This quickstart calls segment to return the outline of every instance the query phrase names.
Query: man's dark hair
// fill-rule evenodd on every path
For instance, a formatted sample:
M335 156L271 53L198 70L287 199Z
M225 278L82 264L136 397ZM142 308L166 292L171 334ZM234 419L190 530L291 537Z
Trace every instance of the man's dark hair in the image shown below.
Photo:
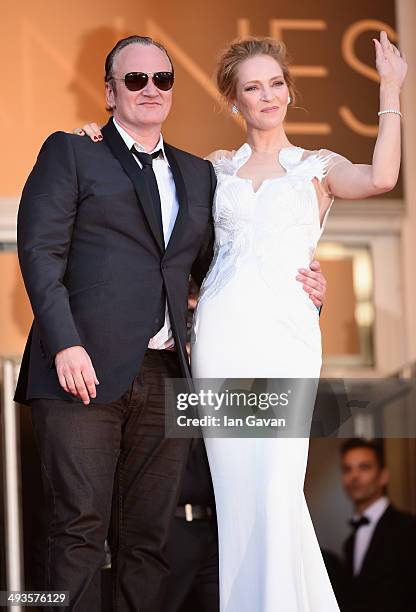
M371 450L375 456L380 469L384 469L385 465L384 450L381 441L376 439L372 440L361 438L350 438L345 441L341 446L340 451L341 457L344 457L346 453L350 451L350 450L363 448Z
M113 75L113 67L115 58L122 49L132 44L140 44L146 46L150 46L152 45L158 48L165 53L172 67L172 73L173 71L173 63L165 47L161 44L149 37L133 35L119 40L107 56L105 62L105 82L109 81Z

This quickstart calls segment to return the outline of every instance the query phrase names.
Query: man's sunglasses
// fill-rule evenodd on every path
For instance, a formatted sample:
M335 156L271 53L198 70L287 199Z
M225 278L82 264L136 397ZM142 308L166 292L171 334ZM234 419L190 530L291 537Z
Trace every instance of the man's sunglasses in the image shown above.
M135 72L131 72L126 74L123 78L110 77L110 80L123 81L127 89L131 91L140 91L146 86L150 77L152 78L152 82L159 90L166 91L172 89L174 82L174 76L173 72L157 72L153 73Z

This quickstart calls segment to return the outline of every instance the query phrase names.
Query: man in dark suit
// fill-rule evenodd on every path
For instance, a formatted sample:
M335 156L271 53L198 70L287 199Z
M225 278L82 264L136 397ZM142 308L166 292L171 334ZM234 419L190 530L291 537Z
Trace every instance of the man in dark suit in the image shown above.
M388 482L388 471L384 463L383 451L379 443L360 439L346 440L341 449L341 462L344 488L354 505L354 517L350 520L352 532L344 544L344 552L349 579L345 609L349 612L409 612L416 609L416 584L414 568L414 559L416 552L416 522L414 517L398 510L391 504L386 494L386 489Z
M168 571L164 549L179 490L179 484L189 446L188 440L164 438L164 377L190 377L185 344L189 273L202 280L211 257L211 208L216 179L210 163L165 144L159 132L172 104L173 67L165 50L146 38L132 37L117 44L106 60L106 101L114 116L103 129L103 142L57 132L46 140L24 189L18 217L18 245L21 268L35 317L26 348L16 392L16 401L30 404L43 467L49 517L48 546L44 590L70 591L70 610L90 612L100 609L99 575L112 507L114 592L113 609L147 612L158 609L162 580Z
M30 404L41 458L48 505L48 540L44 590L70 591L70 610L90 612L101 609L99 574L104 558L104 543L111 520L113 611L155 612L160 609L163 579L168 572L165 551L169 527L176 507L180 484L190 440L164 437L164 380L168 377L190 377L186 348L187 295L190 272L200 284L212 257L211 205L216 184L212 164L164 143L160 130L172 103L173 67L166 50L151 39L135 36L119 41L106 59L106 103L112 114L99 142L59 132L46 139L23 193L18 217L18 246L21 268L34 313L34 321L24 354L15 400ZM313 272L302 280L312 295L319 290L321 276Z

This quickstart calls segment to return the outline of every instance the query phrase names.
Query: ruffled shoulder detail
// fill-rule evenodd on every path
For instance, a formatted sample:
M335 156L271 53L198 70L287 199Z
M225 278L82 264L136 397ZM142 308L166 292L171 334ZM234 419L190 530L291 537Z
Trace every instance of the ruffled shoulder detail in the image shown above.
M242 165L246 163L250 157L251 153L251 149L248 143L244 143L238 150L229 151L225 150L219 150L207 157L212 162L215 171L217 175L234 175Z
M334 166L343 161L349 161L341 156L329 150L323 149L312 151L306 150L300 147L290 146L281 149L279 155L279 162L286 170L289 173L296 176L302 176L311 180L316 178L322 183Z
M289 146L281 149L279 153L279 162L282 167L288 172L294 170L301 160L303 155L304 151L301 147L293 146Z
M333 169L333 168L341 163L347 162L350 163L346 158L336 153L326 149L321 149L314 151L310 151L304 150L301 160L296 169L296 174L306 177L310 179L317 178L319 182L324 182L328 175Z
M207 158L213 165L216 175L223 174L227 174L229 175L234 174L236 168L234 159L236 152L234 151L222 150L218 150L208 156Z

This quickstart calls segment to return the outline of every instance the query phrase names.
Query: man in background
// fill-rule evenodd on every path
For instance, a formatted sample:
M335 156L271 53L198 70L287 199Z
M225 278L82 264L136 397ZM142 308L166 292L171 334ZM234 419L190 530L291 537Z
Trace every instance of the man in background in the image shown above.
M414 517L395 508L391 503L387 494L387 487L389 480L389 473L384 461L383 449L377 441L369 441L361 439L351 439L344 442L341 448L341 465L344 490L353 503L354 515L350 522L352 532L344 544L344 551L348 577L347 597L345 611L350 612L409 612L416 609L416 584L414 562L416 551L416 522Z

